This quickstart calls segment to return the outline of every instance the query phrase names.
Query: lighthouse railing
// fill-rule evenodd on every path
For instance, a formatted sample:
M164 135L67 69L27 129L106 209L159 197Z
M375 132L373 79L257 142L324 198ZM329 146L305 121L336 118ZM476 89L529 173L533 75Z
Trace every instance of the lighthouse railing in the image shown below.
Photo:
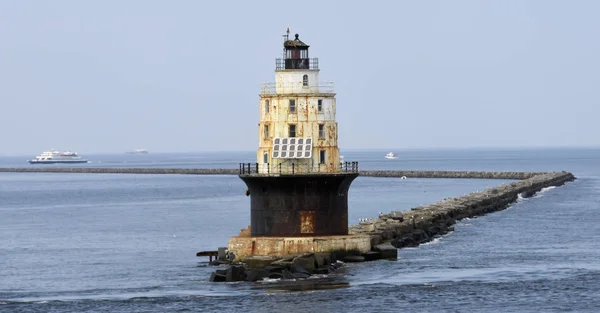
M276 58L276 70L297 69L319 69L318 58L308 58L290 59Z
M338 164L300 164L292 162L293 163L280 163L276 164L264 163L240 163L239 168L239 174L242 175L295 175L318 174L354 173L358 173L359 171L358 162L342 162Z
M290 94L322 93L334 93L334 81L328 82L320 82L316 84L309 85L305 85L301 82L295 83L288 82L274 83L263 83L261 89L260 94L263 95Z

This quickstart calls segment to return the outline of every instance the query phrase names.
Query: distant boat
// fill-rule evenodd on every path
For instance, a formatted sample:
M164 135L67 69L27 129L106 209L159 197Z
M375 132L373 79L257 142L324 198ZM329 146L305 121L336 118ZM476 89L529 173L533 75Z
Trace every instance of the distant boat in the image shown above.
M398 156L392 152L390 152L384 156L386 157L384 158L389 159L397 159Z
M73 163L88 163L88 160L81 157L75 152L68 151L62 152L52 149L44 152L32 160L27 160L31 164L40 164Z
M146 149L136 149L132 151L128 151L124 153L128 154L148 154L148 150Z

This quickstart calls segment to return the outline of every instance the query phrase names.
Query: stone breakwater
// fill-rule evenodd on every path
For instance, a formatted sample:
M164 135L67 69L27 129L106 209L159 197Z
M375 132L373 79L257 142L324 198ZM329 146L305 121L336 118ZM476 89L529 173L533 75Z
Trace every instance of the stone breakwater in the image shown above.
M398 248L413 247L432 240L453 230L453 225L459 220L469 217L475 217L507 208L520 197L531 197L544 188L561 185L576 179L573 174L564 172L538 173L534 174L513 172L506 175L499 173L469 172L478 173L468 178L508 178L523 177L522 180L455 198L448 198L432 204L413 208L403 211L395 211L362 221L357 225L350 225L350 235L369 237L371 251L364 253L357 251L332 251L328 253L311 253L288 256L253 256L245 259L243 263L238 262L226 269L218 270L211 275L210 281L216 282L225 281L255 281L267 278L276 278L291 279L306 278L314 274L327 274L339 270L343 262L358 262L382 259L397 259ZM418 176L427 173L443 173L445 178L467 178L455 172L436 172L414 171ZM370 171L373 173L382 173L382 177L398 177L407 176L405 172ZM216 261L216 265L231 262ZM229 260L236 260L232 254Z
M415 246L431 240L452 230L452 226L459 220L469 217L474 217L505 209L520 197L526 198L534 195L545 187L559 186L569 181L575 180L575 175L565 172L551 172L538 174L525 179L455 198L448 198L432 204L417 207L404 211L396 211L381 215L376 218L368 219L356 225L351 225L349 229L350 234L370 236L372 248L382 244L390 245L396 248Z
M57 167L28 167L26 168L0 168L0 172L19 172L72 173L96 173L119 174L172 174L195 175L235 175L239 174L239 169L223 168L123 168ZM510 179L519 180L526 179L545 173L535 172L494 172L472 171L431 171L409 170L364 170L359 172L360 176L373 177L439 178L457 178L480 179Z
M116 174L172 174L195 175L236 175L239 173L239 169L207 168L100 168L78 167L32 167L30 168L0 168L0 172L19 172L32 173L36 172L49 173L93 173Z
M366 170L364 171L360 171L360 176L379 177L395 177L418 178L458 178L481 179L512 179L519 180L531 178L538 175L546 174L542 172L495 172L473 171L431 171L409 170L392 170L388 171L382 170Z

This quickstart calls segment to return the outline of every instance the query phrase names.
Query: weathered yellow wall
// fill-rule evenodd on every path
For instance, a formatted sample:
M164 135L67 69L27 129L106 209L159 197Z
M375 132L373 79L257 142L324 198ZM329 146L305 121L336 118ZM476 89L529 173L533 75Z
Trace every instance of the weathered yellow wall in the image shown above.
M339 172L338 126L336 120L336 101L332 83L324 84L324 86L317 85L318 77L318 71L310 70L278 70L273 88L266 88L261 92L260 105L260 121L258 125L259 145L257 152L257 161L261 167L261 172L267 172L263 154L267 151L268 161L271 173L281 163L283 168L290 168L292 163L302 171L306 170L326 172ZM282 159L272 158L273 137L289 137L289 124L296 124L296 137L313 138L312 159ZM310 82L304 89L295 87L291 89L283 86L298 85L302 87L302 77L304 73L309 74L310 79L315 81L312 86ZM325 149L325 164L319 166L320 151ZM290 112L289 99L295 100L296 106L296 112ZM319 138L319 124L323 125L323 138ZM269 138L265 137L264 125L269 127ZM318 100L322 100L322 111L318 110ZM331 92L321 92L326 90Z

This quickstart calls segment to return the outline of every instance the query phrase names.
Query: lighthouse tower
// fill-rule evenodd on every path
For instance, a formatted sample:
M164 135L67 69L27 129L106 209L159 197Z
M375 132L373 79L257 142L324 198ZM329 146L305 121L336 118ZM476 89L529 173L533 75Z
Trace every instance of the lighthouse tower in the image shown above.
M294 39L290 40L288 35L285 36L283 58L276 60L275 83L264 84L260 96L259 146L257 159L260 173L277 173L281 171L288 172L290 167L296 170L307 173L318 172L336 173L340 171L339 163L338 134L336 118L336 103L333 82L323 83L319 81L319 67L317 58L309 58L309 46L300 40L297 33Z
M314 241L296 242L293 238L303 237L309 239L348 235L348 191L351 183L358 175L358 162L340 162L338 143L338 125L336 121L336 103L333 82L319 82L319 59L309 57L309 46L300 39L298 34L290 38L288 29L283 41L283 57L276 60L275 83L264 83L260 91L257 163L240 163L240 177L247 185L250 198L251 214L250 232L246 232L246 239L241 236L230 239L229 249L245 255L284 255L288 253L315 251ZM343 240L336 243L348 246ZM335 244L327 247L338 249Z

